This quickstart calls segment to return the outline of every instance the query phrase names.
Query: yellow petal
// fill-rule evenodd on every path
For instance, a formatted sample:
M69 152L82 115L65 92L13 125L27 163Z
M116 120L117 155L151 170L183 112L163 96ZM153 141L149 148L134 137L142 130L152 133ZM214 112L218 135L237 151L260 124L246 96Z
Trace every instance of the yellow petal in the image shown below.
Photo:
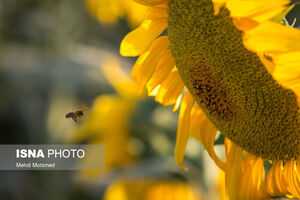
M147 19L154 19L167 18L167 8L159 7L153 7L148 14Z
M133 79L137 82L140 89L142 91L153 73L155 68L163 54L165 53L169 45L169 41L167 36L162 36L155 40L151 45L148 51L141 55L137 60L132 70L131 75Z
M247 18L233 18L233 22L235 26L239 29L243 31L247 31L251 29L252 29L258 25L259 25L259 23L251 19Z
M147 88L149 93L151 93L167 76L175 66L175 63L172 55L170 50L167 50L161 58L151 78L147 84Z
M178 165L185 169L186 169L183 165L184 155L189 135L189 134L190 113L193 106L194 100L190 92L186 92L181 103L180 111L179 115L177 133L175 149L175 158Z
M228 0L212 0L213 3L225 4Z
M155 100L164 105L172 105L176 103L178 98L181 94L182 93L184 88L184 84L182 80L181 79L179 72L176 70L177 71L172 71L165 79L159 87L156 94Z
M121 0L120 4L124 7L125 12L125 16L128 22L129 22L130 28L134 29L135 28L142 23L145 18L146 18L149 8L140 4L137 3L131 0ZM111 0L115 2L117 1L115 0Z
M203 122L206 118L205 114L203 112L198 104L195 104L192 109L191 112L190 129L190 136L193 137L201 143L203 143L201 128L201 126Z
M265 174L264 170L263 161L261 158L257 158L249 154L243 161L243 150L239 147L230 141L229 139L225 138L226 158L226 166L225 175L226 189L230 200L238 200L242 199L244 200L265 199L269 197L267 193L265 182Z
M300 45L299 47L299 51L284 53L286 54L282 54L275 56L274 57L274 61L276 65L276 68L288 68L292 71L300 72L299 61L300 63Z
M225 163L222 161L220 159L216 154L214 150L214 146L215 138L217 131L217 130L213 124L206 118L201 125L201 130L199 131L203 134L202 135L203 144L211 157L214 161L215 163L220 169L225 170Z
M180 94L176 101L176 102L173 107L172 110L174 112L178 109L181 103L182 98L182 94Z
M275 0L277 1L269 0L228 0L226 4L226 6L230 11L230 13L232 17L243 18L245 17L250 18L258 22L262 22L267 20L277 15L282 12L286 9L286 6L291 2L288 0Z
M261 24L253 29L245 33L243 39L245 46L249 49L256 52L268 53L273 54L290 52L295 51L300 51L300 42L296 42L300 40L300 30L272 22L266 22Z
M287 187L287 185L283 178L283 169L282 162L280 161L274 163L269 172L267 178L267 190L270 195L275 196L280 196L288 194Z
M242 171L243 171L243 175L240 177L241 181L240 183L241 185L242 186L239 192L241 197L243 197L243 199L248 199L249 193L251 186L251 181L250 183L251 175L251 171L247 170L250 168L250 170L252 169L255 159L251 156L246 156L243 162ZM246 187L242 187L244 186L248 184L250 186Z
M259 53L258 54L258 55L261 61L269 72L271 75L275 70L275 64L271 57L265 54Z
M166 3L168 0L133 0L136 2L143 5L149 6L153 6Z
M276 80L282 85L287 88L292 89L296 94L296 95L300 96L300 69L299 65L300 61L300 51L296 51L298 52L293 52L277 55L272 58L274 58L274 62L276 66L274 71L272 74L275 80Z
M260 158L255 158L257 157L248 154L244 161L244 168L243 175L241 179L240 194L240 199L250 200L255 199L266 199L270 197L267 193L266 185L265 180L265 172L263 162L264 161Z
M220 8L224 6L226 4L227 0L212 0L212 1L214 5L214 15L218 15Z
M291 5L278 15L272 18L271 21L278 22L276 23L281 23L282 22L284 18L288 13L295 5Z
M190 136L195 138L196 139L201 143L202 143L208 152L208 153L214 161L218 167L224 171L225 169L225 163L219 159L214 150L214 146L215 138L217 131L217 130L214 125L210 122L201 109L197 103L196 105L194 105L191 111L190 130Z
M288 184L288 191L294 196L298 198L300 198L300 177L299 170L296 169L300 169L297 166L297 162L293 160L292 160L290 161L289 161L285 164L283 172L283 177L284 175L285 180Z
M220 200L229 200L229 199L226 194L225 183L225 173L222 171L220 171L219 176L218 185L217 183L218 187L218 191L220 198Z
M157 19L146 19L139 27L128 34L125 37L121 43L120 50L120 54L124 56L137 56L143 54L149 47L153 40L159 36L164 30L167 26L167 19L165 18L161 18Z
M241 187L240 182L241 176L242 178L243 160L243 153L242 149L230 141L229 139L225 138L226 158L225 180L225 184L227 193L230 200L240 200L240 192L239 188Z

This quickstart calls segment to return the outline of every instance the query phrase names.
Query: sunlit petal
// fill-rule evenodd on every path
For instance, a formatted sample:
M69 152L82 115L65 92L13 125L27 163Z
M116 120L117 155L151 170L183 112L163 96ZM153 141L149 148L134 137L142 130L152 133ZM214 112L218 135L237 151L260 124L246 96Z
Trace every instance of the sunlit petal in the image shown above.
M158 18L160 19L148 19L143 22L139 27L128 34L126 35L121 44L120 49L120 54L124 56L137 56L142 54L147 51L147 50L154 39L160 35L167 26L167 20L163 18Z
M231 16L237 18L242 18L247 17L251 18L256 21L261 22L262 22L271 18L277 15L285 10L290 2L289 0L276 0L278 1L266 0L228 0L226 4L227 8L231 11Z
M188 91L184 96L182 101L181 104L178 122L177 135L175 149L175 158L177 162L182 168L186 169L183 165L184 155L189 135L190 114L190 112L194 104L194 100L192 96Z
M167 49L169 45L169 41L167 36L163 36L153 41L148 51L141 55L136 62L132 70L131 75L133 79L137 82L141 91L143 91L148 81L152 75L160 59Z
M175 66L174 60L171 54L171 50L167 50L163 56L161 58L151 78L147 84L147 88L149 93L151 93L158 85L162 83L162 82L168 75Z
M170 73L161 84L159 87L159 88L155 97L155 100L159 102L164 105L172 105L176 103L179 96L180 96L183 91L184 87L184 83L183 83L179 74L177 70Z

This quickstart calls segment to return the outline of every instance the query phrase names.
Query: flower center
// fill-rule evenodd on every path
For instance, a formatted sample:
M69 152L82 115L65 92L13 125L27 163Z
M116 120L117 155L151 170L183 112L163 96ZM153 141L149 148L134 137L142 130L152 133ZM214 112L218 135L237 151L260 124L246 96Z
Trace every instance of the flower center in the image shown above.
M260 60L256 53L250 51L245 48L242 41L242 32L235 27L226 8L221 8L220 13L215 16L212 0L170 0L168 7L168 31L171 49L176 65L185 84L207 116L223 134L245 150L255 155L270 160L287 160L300 158L300 126L299 109L296 96L292 90L284 88L275 81Z

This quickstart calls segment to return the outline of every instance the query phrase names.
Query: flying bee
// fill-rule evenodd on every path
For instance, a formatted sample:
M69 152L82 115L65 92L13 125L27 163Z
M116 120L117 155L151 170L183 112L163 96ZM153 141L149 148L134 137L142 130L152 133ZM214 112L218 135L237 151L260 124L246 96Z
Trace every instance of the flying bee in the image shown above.
M78 118L79 120L82 116L83 117L84 114L83 111L79 110L78 111L72 112L67 113L65 116L67 118L71 118L76 122L78 122Z

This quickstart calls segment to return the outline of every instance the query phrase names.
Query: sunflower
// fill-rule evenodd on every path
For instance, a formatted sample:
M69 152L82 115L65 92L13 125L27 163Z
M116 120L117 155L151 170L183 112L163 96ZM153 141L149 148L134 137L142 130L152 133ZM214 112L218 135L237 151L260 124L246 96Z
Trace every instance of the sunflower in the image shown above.
M86 3L87 7L92 15L98 19L100 23L105 24L113 24L117 22L119 18L125 18L127 21L130 27L135 27L142 22L144 18L147 11L147 7L144 6L136 3L130 0L87 0Z
M155 100L165 105L174 105L173 111L180 106L175 153L175 157L178 164L183 167L184 152L189 137L194 137L203 144L214 161L225 173L225 181L227 193L230 199L265 199L277 196L300 197L300 117L299 113L300 97L300 70L299 66L300 56L300 31L292 27L282 25L280 22L292 4L289 0L214 0L134 0L139 3L150 7L149 14L140 26L128 34L121 43L120 52L123 56L139 56L132 70L132 78L138 83L140 92L147 91L149 96L155 96ZM226 162L222 161L214 152L214 145L217 129L225 136ZM265 167L266 163L272 166L265 178Z

